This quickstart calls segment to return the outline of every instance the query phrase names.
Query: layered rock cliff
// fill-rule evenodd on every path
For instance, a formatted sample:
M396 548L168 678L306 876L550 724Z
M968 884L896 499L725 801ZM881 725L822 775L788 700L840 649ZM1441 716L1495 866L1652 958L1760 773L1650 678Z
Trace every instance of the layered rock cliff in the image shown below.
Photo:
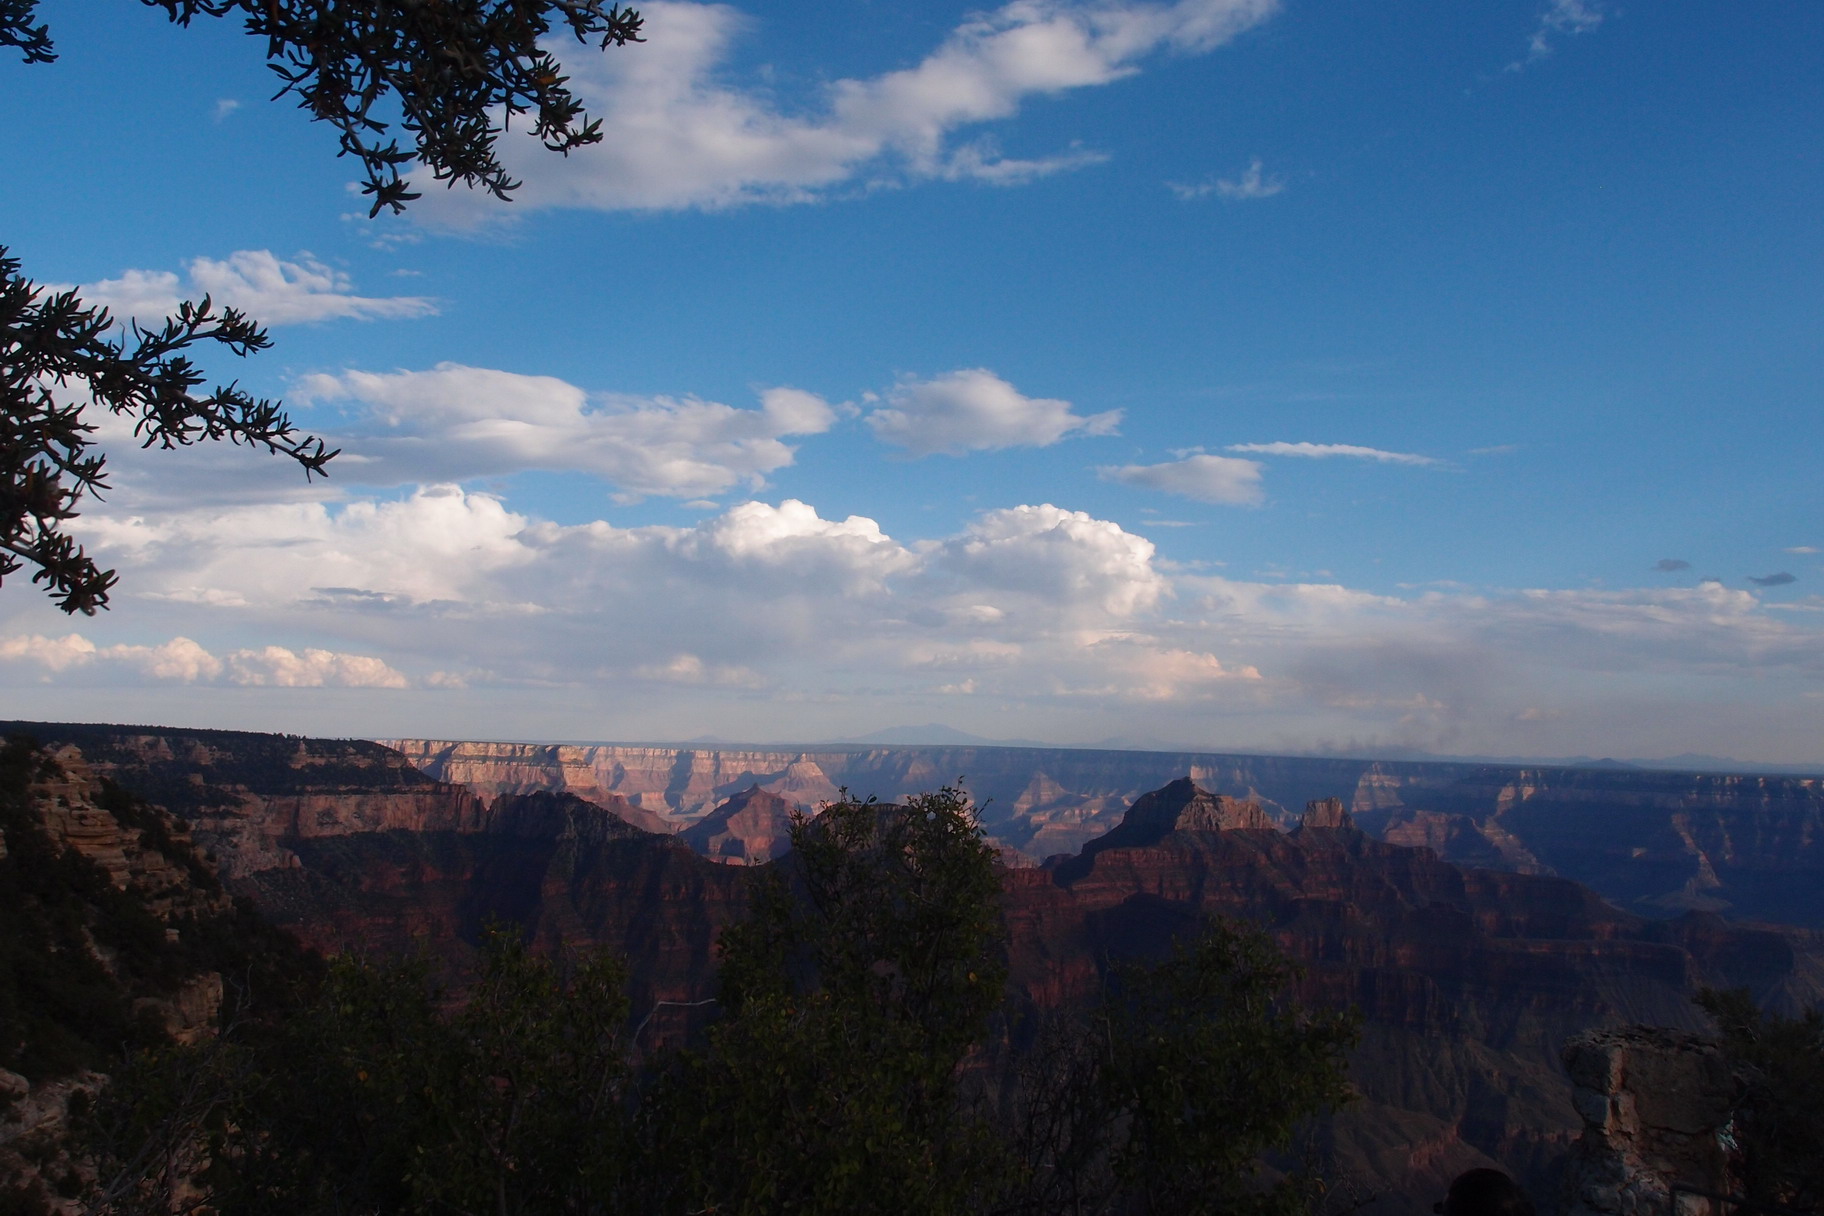
M709 862L673 838L643 832L570 794L541 792L497 798L489 825L483 832L395 831L316 838L295 843L299 866L261 871L237 881L274 922L321 951L357 950L383 954L427 954L442 965L444 978L459 985L490 922L520 925L540 949L558 953L606 948L626 957L630 974L630 998L637 1018L654 1013L640 1047L675 1039L692 1020L676 1009L715 995L716 938L747 906L748 871Z
M399 752L417 768L439 780L468 787L487 800L504 793L567 792L594 802L613 794L652 817L638 824L654 831L674 830L704 815L741 789L756 785L810 811L840 795L837 787L814 759L803 753L737 749L694 749L617 745L560 745L387 740L382 744Z
M48 749L13 738L0 747L0 1208L9 1211L76 1211L72 1195L94 1171L63 1136L75 1099L96 1094L125 1052L175 1041L189 1044L214 1033L225 999L244 1012L280 990L297 952L230 897L193 845L186 824L101 778L73 746Z
M1689 998L1699 984L1748 985L1764 1003L1815 1003L1824 992L1812 968L1824 954L1817 933L1739 927L1705 915L1658 922L1620 912L1587 890L1562 879L1458 868L1428 852L1376 842L1355 828L1337 801L1311 803L1290 835L1258 826L1208 827L1213 798L1180 781L1139 801L1121 830L1049 871L1072 898L1069 909L1091 954L1155 953L1202 914L1227 915L1262 923L1307 970L1303 991L1310 1000L1356 1004L1368 1018L1353 1073L1364 1099L1332 1121L1329 1144L1371 1185L1414 1198L1439 1195L1448 1179L1468 1167L1496 1165L1521 1175L1543 1197L1557 1193L1556 1171L1582 1128L1557 1054L1563 1041L1592 1027L1643 1021L1690 1028L1700 1023Z
M227 880L300 864L294 848L298 841L373 832L478 831L486 824L486 806L471 791L426 777L396 753L366 741L313 739L241 732L13 722L0 722L0 732L80 747L96 775L112 778L181 818Z
M1593 1028L1640 1022L1693 1029L1702 1024L1690 998L1702 984L1747 984L1764 1002L1817 1002L1824 994L1810 970L1824 953L1817 933L1733 927L1711 916L1663 922L1627 914L1565 878L1456 867L1430 851L1376 841L1357 829L1338 801L1313 802L1290 834L1273 828L1258 813L1179 781L1137 801L1119 830L1048 871L1071 898L1068 913L1093 956L1156 955L1201 917L1219 915L1260 923L1305 970L1302 993L1313 1002L1356 1005L1367 1019L1352 1075L1364 1098L1330 1125L1331 1145L1373 1184L1414 1197L1440 1193L1456 1172L1493 1164L1523 1176L1539 1195L1556 1191L1555 1172L1583 1128L1558 1056L1563 1042Z
M1417 829L1427 815L1443 830L1444 855L1469 862L1556 873L1587 883L1624 906L1659 915L1694 910L1721 911L1742 918L1824 927L1824 823L1824 781L1814 778L1631 771L1476 767L1459 774L1378 773L1375 812L1362 815L1364 825L1392 840Z
M1304 803L1338 795L1369 836L1430 849L1458 864L1572 878L1645 915L1667 917L1694 910L1824 929L1824 781L1815 778L1208 754L992 747L909 747L781 749L631 746L543 747L534 745L396 740L389 742L427 774L491 794L560 788L590 799L616 792L676 830L754 783L811 811L841 788L891 801L963 778L997 843L1036 858L1075 853L1117 825L1135 798L1186 776L1213 794L1253 802L1275 823L1290 828Z

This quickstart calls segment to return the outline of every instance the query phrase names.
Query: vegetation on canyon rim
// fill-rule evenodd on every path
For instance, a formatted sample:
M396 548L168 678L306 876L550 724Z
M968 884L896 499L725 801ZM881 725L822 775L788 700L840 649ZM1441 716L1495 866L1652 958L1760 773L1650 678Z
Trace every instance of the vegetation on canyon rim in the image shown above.
M1795 1019L1769 1015L1756 1008L1746 989L1721 992L1707 989L1698 994L1698 1004L1717 1022L1724 1052L1742 1086L1732 1123L1746 1200L1801 1211L1824 1211L1824 1012L1815 1007Z
M559 154L603 139L600 121L588 119L553 57L537 44L556 24L604 47L640 40L640 14L592 0L468 0L462 3L339 4L316 0L142 0L186 27L196 17L242 16L248 34L265 39L268 64L307 113L339 131L340 153L360 162L371 216L418 198L400 172L415 162L441 182L479 187L504 200L516 187L497 156L497 141L514 115L531 115L531 133ZM93 450L91 408L131 418L143 445L169 448L225 438L291 457L310 475L324 473L334 453L316 437L300 435L278 402L253 397L231 382L202 395L203 376L185 352L214 343L241 357L266 347L270 340L254 321L205 297L149 330L133 322L121 333L106 310L85 306L74 291L50 292L32 281L0 246L0 580L30 566L64 612L91 614L106 606L117 575L99 568L66 529L83 499L108 489L104 456ZM19 50L27 64L51 63L56 56L48 27L36 21L37 0L0 0L0 46ZM412 137L409 150L387 135L394 121Z

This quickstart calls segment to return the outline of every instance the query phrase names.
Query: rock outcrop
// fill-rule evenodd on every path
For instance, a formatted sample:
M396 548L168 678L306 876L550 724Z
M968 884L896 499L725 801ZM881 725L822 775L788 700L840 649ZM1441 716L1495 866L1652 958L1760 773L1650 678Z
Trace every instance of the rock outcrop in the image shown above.
M110 885L130 897L132 907L142 910L163 927L166 943L178 944L184 926L200 925L233 915L232 898L197 857L188 827L183 821L144 806L132 807L123 795L110 795L77 747L66 745L38 754L36 772L24 790L25 823L34 824L54 849L68 850L106 876ZM191 1042L212 1027L222 999L222 977L213 971L187 976L163 991L136 991L132 998L133 1012L152 1011L178 1041ZM115 951L92 935L86 938L99 961L112 972L120 973ZM0 859L7 856L7 847L0 842Z
M680 839L700 854L713 860L742 864L759 864L782 855L789 847L789 833L795 804L756 783L741 791L681 834Z
M1308 801L1299 822L1299 831L1360 831L1338 797Z
M1357 816L1373 834L1436 847L1446 857L1468 864L1559 874L1593 886L1613 901L1649 915L1668 916L1690 911L1725 911L1738 918L1824 928L1824 904L1815 895L1824 885L1824 781L1817 778L1594 769L1539 769L1462 766L1455 773L1432 766L1375 765L1373 811L1356 806Z
M1653 1027L1635 1026L1581 1035L1565 1045L1562 1058L1574 1089L1574 1104L1585 1125L1571 1155L1564 1182L1565 1216L1711 1216L1723 1206L1704 1195L1732 1194L1727 1155L1719 1135L1730 1117L1737 1084L1716 1043L1705 1037ZM1674 1197L1674 1186L1691 1189Z
M478 831L485 825L486 805L469 790L425 777L395 752L364 741L315 739L225 731L179 730L17 722L0 724L0 734L32 736L48 744L72 744L79 747L96 775L112 778L179 817L227 881L262 871L297 866L296 841L374 832Z
M1278 834L1275 825L1258 803L1207 793L1186 776L1135 800L1119 824L1102 836L1088 842L1076 857L1060 862L1056 869L1061 881L1069 882L1090 871L1094 858L1105 850L1138 848L1153 845L1176 833L1254 832Z
M167 924L180 917L205 918L229 913L232 900L218 885L201 886L187 858L193 848L188 824L176 818L160 817L153 830L115 808L103 807L103 787L78 748L67 744L44 753L40 770L27 788L26 797L41 830L56 844L72 851L100 869L116 889L133 893L151 914ZM214 985L219 996L219 975Z

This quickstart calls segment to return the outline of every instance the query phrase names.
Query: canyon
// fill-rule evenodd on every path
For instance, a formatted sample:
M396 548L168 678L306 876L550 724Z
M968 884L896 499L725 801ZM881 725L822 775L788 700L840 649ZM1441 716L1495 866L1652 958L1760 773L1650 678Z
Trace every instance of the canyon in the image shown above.
M626 803L639 811L629 819L652 830L685 831L751 785L810 812L846 787L854 796L893 800L960 780L977 802L990 836L1011 859L1070 855L1116 826L1136 797L1185 775L1211 792L1257 803L1274 823L1289 828L1306 802L1338 796L1364 831L1387 842L1426 847L1457 864L1574 878L1624 908L1652 917L1707 910L1739 919L1824 927L1824 778L1685 773L1621 768L1528 767L1462 763L1007 747L878 747L774 748L537 744L394 739L384 742L426 774L490 798L505 793L564 791L605 806ZM765 861L783 834L750 815L757 836L748 846L722 845L717 857Z
M1343 1173L1393 1207L1432 1200L1459 1170L1499 1164L1547 1196L1584 1127L1559 1053L1576 1036L1634 1023L1701 1030L1691 997L1700 985L1747 986L1763 1003L1786 1012L1824 1000L1824 937L1803 914L1777 925L1721 916L1717 904L1779 910L1817 865L1817 783L1805 779L986 748L790 751L364 742L150 728L10 723L0 729L79 749L85 763L180 817L235 891L301 940L322 949L429 954L457 984L486 924L510 920L546 950L609 948L627 957L641 1051L683 1041L713 1013L717 934L744 914L756 869L747 864L780 852L791 810L849 792L889 800L961 778L986 805L984 824L1016 862L1001 871L1011 988L987 1058L1017 1050L1044 1013L1094 999L1111 960L1157 957L1205 916L1234 917L1264 927L1304 970L1297 989L1306 1001L1359 1007L1365 1023L1351 1073L1361 1097L1324 1124L1321 1148ZM1612 892L1578 879L1577 869L1607 876Z

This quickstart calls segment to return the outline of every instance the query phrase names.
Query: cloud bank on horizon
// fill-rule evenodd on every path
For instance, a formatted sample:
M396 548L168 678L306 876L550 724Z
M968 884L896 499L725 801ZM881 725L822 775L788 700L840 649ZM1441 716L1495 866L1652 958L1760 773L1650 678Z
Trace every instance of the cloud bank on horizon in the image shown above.
M1334 738L1462 751L1533 739L1539 751L1568 750L1595 704L1607 712L1693 675L1728 684L1824 679L1824 627L1806 617L1783 619L1754 592L1707 582L1688 588L1371 593L1334 583L1250 579L1173 567L1149 540L1109 520L1046 503L981 509L955 534L897 539L868 517L826 518L802 500L743 501L689 526L564 525L513 510L498 497L445 484L418 488L402 499L241 504L92 519L91 534L128 579L132 643L98 640L115 622L0 636L0 685L129 699L179 687L330 688L491 704L634 702L664 721L688 713L741 724L752 739L840 734L854 718L933 711L990 734L1012 714L1062 732L1111 719L1187 744L1205 730L1323 721ZM338 638L334 647L259 641L221 651L174 632L197 623L250 639ZM376 726L399 703L370 706ZM767 729L784 707L793 727Z

